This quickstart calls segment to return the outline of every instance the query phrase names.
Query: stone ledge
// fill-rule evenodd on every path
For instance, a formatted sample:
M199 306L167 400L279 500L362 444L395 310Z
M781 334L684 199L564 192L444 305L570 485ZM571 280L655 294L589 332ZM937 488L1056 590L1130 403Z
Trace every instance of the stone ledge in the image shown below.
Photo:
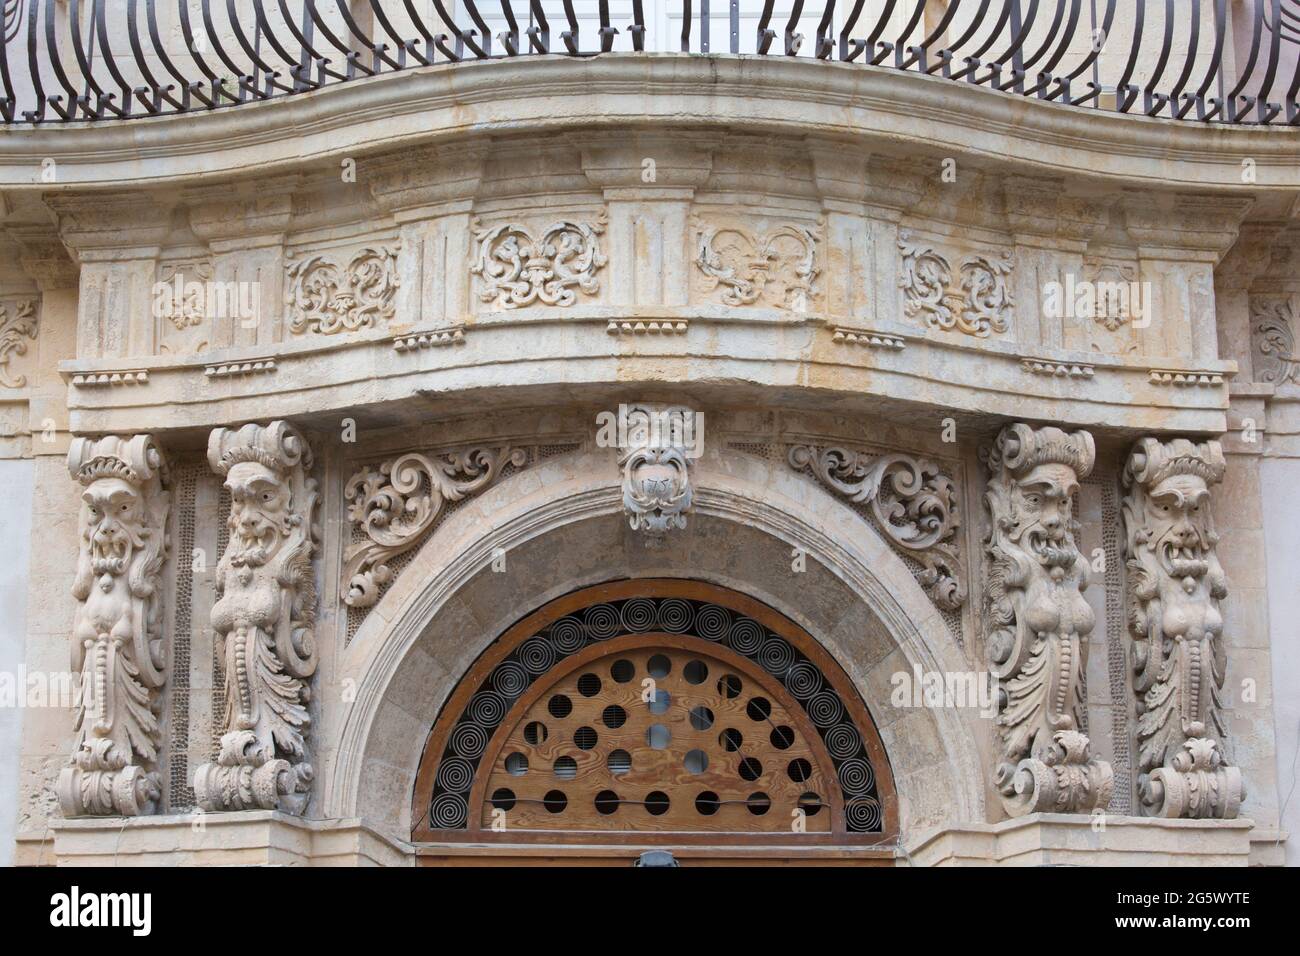
M1253 820L1176 820L1106 815L1103 828L1095 829L1091 816L1041 813L993 824L970 824L932 831L910 841L900 865L927 866L1245 866L1251 863Z
M412 866L412 848L396 842L355 819L305 820L272 811L256 811L241 813L211 813L131 818L84 818L52 821L53 849L43 847L42 861L59 865L104 866L276 865L293 866ZM35 865L34 852L19 855L18 862Z

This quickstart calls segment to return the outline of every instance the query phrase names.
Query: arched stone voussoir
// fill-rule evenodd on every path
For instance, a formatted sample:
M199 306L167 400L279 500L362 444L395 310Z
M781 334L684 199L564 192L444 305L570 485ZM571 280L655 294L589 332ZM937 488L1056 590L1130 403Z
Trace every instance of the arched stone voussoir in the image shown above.
M411 789L426 737L460 678L482 652L527 610L584 587L626 578L691 578L740 592L781 612L812 635L848 675L887 742L905 832L983 818L983 787L976 738L983 728L972 713L951 708L896 708L889 697L893 670L960 671L969 667L938 612L903 563L866 522L813 483L777 464L755 458L699 459L692 468L696 499L685 530L671 532L657 547L629 528L623 514L619 476L611 457L597 452L557 458L501 483L446 519L369 615L341 656L339 671L357 681L355 698L339 718L340 750L325 774L322 811L328 816L357 816L405 840L411 829ZM492 570L492 556L497 548L505 551L505 570ZM794 548L806 554L805 571L792 570Z

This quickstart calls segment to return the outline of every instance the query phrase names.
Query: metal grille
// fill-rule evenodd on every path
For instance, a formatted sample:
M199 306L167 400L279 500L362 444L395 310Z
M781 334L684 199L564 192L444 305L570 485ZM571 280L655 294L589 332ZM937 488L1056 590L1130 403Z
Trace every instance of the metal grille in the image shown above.
M5 123L120 119L236 106L423 66L539 54L577 56L646 51L798 57L903 71L1072 106L1207 122L1300 124L1300 0L1244 0L1242 13L1229 16L1228 0L903 0L713 0L463 0L451 10L440 0L277 0L5 0L0 109Z

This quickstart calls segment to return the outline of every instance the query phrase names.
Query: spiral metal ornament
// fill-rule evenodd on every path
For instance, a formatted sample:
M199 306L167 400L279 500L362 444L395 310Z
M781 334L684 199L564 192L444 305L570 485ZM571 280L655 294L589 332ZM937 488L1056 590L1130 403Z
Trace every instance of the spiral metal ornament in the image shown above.
M444 760L439 766L436 778L436 783L441 789L455 793L467 792L472 786L475 775L475 766L469 759L457 757Z
M806 701L819 691L822 685L822 677L817 668L808 661L798 661L791 666L785 674L784 682L787 689L797 700Z
M484 726L471 722L462 722L453 730L449 742L450 748L456 755L476 761L482 755L488 744L491 736L490 731Z
M758 652L758 660L761 666L769 673L780 678L794 665L796 658L796 653L793 647L787 642L778 638L769 638L762 645Z
M844 714L843 704L838 696L833 691L823 690L810 699L806 706L807 713L818 728L828 728L840 721Z
M556 650L551 643L540 637L534 637L523 643L515 655L524 668L534 677L542 675L554 665L557 659Z
M505 698L513 700L522 695L531 682L529 672L521 663L514 661L504 661L495 668L492 674L492 685L495 691Z
M429 816L432 828L441 829L461 829L466 826L468 819L468 800L460 794L444 792L436 796L431 803Z
M842 762L837 769L838 776L842 787L845 793L853 795L864 795L870 792L875 783L875 773L869 762L863 759L855 757Z
M573 653L581 649L586 643L586 631L584 625L577 618L570 616L561 619L552 624L549 633L549 639L559 653L566 655Z
M695 632L699 637L712 641L720 641L729 633L731 626L731 614L727 609L714 605L707 605L698 609L695 620Z
M756 622L748 618L738 618L733 624L728 634L726 642L729 647L746 657L753 657L763 645L766 635L764 629Z
M621 626L621 620L618 611L609 604L599 604L587 609L584 613L584 621L588 629L588 633L592 640L604 640L614 637L619 633Z
M683 633L689 629L694 618L694 611L688 601L675 598L661 600L658 607L658 628L664 631L674 633Z
M857 755L863 746L860 734L852 724L840 723L826 730L823 735L823 740L833 759L846 760Z

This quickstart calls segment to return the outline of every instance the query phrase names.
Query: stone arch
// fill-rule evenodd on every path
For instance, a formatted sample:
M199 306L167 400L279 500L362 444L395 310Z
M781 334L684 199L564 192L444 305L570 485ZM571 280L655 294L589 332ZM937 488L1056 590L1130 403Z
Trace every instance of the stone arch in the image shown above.
M548 461L497 485L450 516L380 600L337 661L336 678L355 680L355 697L346 709L322 714L340 748L321 762L321 813L331 817L358 817L398 839L408 838L415 774L426 739L446 700L479 655L524 614L562 595L606 581L637 577L690 578L735 590L767 605L811 633L848 676L880 731L898 789L900 831L903 837L936 827L984 819L984 786L977 740L983 725L968 712L947 708L897 708L892 705L890 676L900 671L960 672L970 668L939 614L904 564L869 525L808 480L754 457L705 455L694 465L695 503L686 531L673 534L657 549L626 527L618 473L607 456L583 452ZM791 574L791 549L807 554L807 571ZM505 572L494 572L490 565L498 548L507 553Z

